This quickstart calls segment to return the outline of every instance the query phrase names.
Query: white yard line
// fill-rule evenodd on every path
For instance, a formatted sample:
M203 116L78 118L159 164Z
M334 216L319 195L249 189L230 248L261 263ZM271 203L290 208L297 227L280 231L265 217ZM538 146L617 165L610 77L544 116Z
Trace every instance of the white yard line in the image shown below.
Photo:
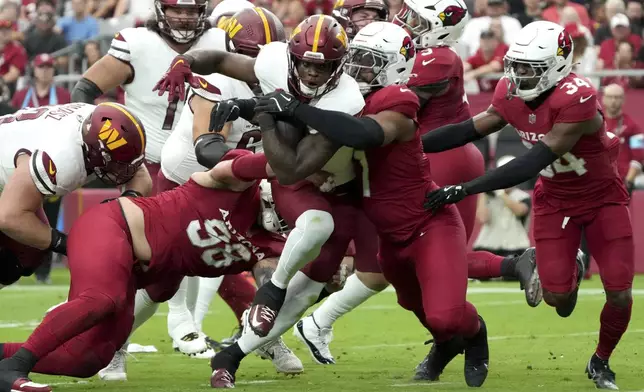
M418 382L416 383L410 383L392 384L391 387L434 387L444 385L456 384L453 382Z

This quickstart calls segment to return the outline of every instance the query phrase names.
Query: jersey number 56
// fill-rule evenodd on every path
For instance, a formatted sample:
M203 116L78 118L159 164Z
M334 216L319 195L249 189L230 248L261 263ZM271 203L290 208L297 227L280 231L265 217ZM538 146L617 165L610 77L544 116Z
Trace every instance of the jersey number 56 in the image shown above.
M208 265L217 268L222 268L230 266L234 262L242 261L246 262L251 260L251 251L244 245L237 242L233 243L231 233L223 221L216 219L203 220L203 227L199 220L191 221L186 230L188 236L192 244L196 247L204 249L201 255L201 259ZM203 234L206 234L205 239Z

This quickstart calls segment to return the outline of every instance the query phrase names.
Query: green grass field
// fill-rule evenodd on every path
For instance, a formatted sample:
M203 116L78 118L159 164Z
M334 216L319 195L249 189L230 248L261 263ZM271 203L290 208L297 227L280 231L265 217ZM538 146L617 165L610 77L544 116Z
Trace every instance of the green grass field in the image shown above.
M305 348L288 333L284 340L304 361L305 373L295 377L286 377L275 373L272 364L253 355L245 360L237 374L237 390L274 392L279 391L457 391L469 389L464 384L461 355L450 365L438 383L420 383L411 381L414 368L430 348L422 343L429 338L412 314L398 308L394 292L383 292L337 322L332 350L338 363L332 367L314 364ZM515 283L471 283L469 298L478 308L488 324L491 358L489 375L483 389L498 391L588 391L595 388L583 372L586 362L593 352L598 338L599 316L604 300L598 276L583 283L577 308L571 317L563 319L543 303L536 309L529 308ZM34 381L51 383L56 391L196 391L209 389L209 361L189 358L173 352L166 331L166 305L134 335L132 342L158 347L160 353L138 354L128 358L128 382L106 383L95 377L87 380L33 375ZM57 270L53 286L33 286L28 278L19 286L0 291L3 314L0 325L1 341L23 341L38 323L46 309L66 299L68 278L63 270ZM644 359L644 320L639 302L644 295L644 277L635 280L635 304L630 328L610 362L622 391L644 391L644 382L640 376ZM220 299L213 303L204 330L216 339L229 336L234 325L234 316Z

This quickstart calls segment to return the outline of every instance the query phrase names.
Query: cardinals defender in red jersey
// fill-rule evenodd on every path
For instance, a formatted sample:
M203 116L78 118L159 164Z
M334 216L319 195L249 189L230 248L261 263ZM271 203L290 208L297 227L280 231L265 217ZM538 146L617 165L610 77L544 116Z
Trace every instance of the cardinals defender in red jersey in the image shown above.
M71 283L68 301L52 310L24 343L3 343L1 352L4 358L0 363L0 390L43 392L51 391L50 387L31 382L27 376L31 372L89 378L106 365L130 333L133 323L135 289L186 275L213 277L250 270L261 260L279 255L283 241L275 241L274 235L256 226L260 205L259 184L255 179L268 177L269 170L264 154L253 154L244 150L230 150L218 165L209 171L195 173L189 183L150 198L122 198L94 207L80 217L71 230L68 243L68 253Z
M438 187L432 182L428 163L420 145L420 134L416 122L416 114L419 108L418 97L403 84L407 79L413 65L415 48L410 36L400 27L390 23L374 22L362 29L351 44L350 54L345 72L354 75L367 95L363 117L358 118L334 111L326 111L299 102L281 90L259 98L256 111L292 117L319 131L335 144L351 146L361 150L355 154L363 166L363 207L366 214L375 225L380 238L379 263L386 278L396 289L399 304L404 308L414 312L420 321L433 335L437 342L438 354L431 365L436 373L440 374L449 361L465 350L465 378L468 386L481 386L487 376L488 354L486 327L473 305L466 302L467 272L464 229L455 208L447 209L432 217L423 210L424 192ZM262 129L266 139L270 131Z
M508 123L514 126L526 145L531 146L529 153L468 183L443 188L428 194L427 207L437 212L442 205L458 202L468 195L516 186L539 173L540 177L535 188L533 202L537 265L543 288L543 299L563 317L570 316L576 303L579 284L583 275L583 264L575 260L583 228L590 250L597 262L606 294L606 301L600 319L599 343L586 368L589 377L600 389L616 389L615 374L609 367L608 359L628 326L632 304L631 289L634 271L632 229L628 207L628 193L617 172L616 163L620 140L606 130L596 91L587 80L572 73L572 39L562 27L550 22L538 21L524 27L505 56L505 77L497 86L490 109L463 123L444 127L423 136L423 145L446 150L461 145L499 130Z
M421 107L418 120L423 134L442 126L461 122L470 118L469 105L464 91L463 70L463 63L452 46L458 41L469 18L465 3L460 0L405 0L400 11L394 18L394 23L404 26L412 34L419 51L408 85L420 97ZM521 288L525 288L526 300L530 306L537 306L542 299L535 264L530 256L532 250L519 257L501 257L488 252L478 251L468 252L468 277L474 278L511 277L520 280ZM461 147L446 151L427 154L430 163L434 181L440 186L469 181L486 173L482 154L471 142ZM456 204L465 226L468 243L475 225L477 202L477 196L473 195ZM420 370L416 379L428 379Z

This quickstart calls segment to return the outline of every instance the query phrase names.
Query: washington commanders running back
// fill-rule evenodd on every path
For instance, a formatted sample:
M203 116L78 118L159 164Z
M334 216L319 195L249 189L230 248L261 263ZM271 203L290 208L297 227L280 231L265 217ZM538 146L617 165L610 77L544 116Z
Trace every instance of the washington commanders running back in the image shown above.
M468 183L446 187L429 194L427 207L437 212L442 205L460 201L467 195L515 186L539 173L540 177L535 187L533 202L537 265L543 288L543 299L563 317L570 316L575 306L583 269L575 260L583 228L590 249L598 264L607 299L600 318L599 343L585 370L599 389L616 389L614 372L609 368L608 359L628 326L632 304L631 289L634 271L632 230L628 208L628 193L616 170L619 139L606 131L596 92L587 80L572 73L572 39L562 27L550 22L538 21L524 27L505 56L505 77L497 86L490 109L465 122L441 128L424 136L423 144L432 148L449 149L498 131L508 123L514 126L526 145L531 146L529 153Z
M414 312L422 324L432 333L439 344L459 346L452 357L465 350L465 378L468 386L481 386L487 375L488 351L485 324L472 305L466 302L467 272L464 229L455 209L445 209L433 216L427 215L422 206L426 191L438 188L431 180L429 166L421 148L420 135L415 122L419 104L417 96L403 84L407 80L414 62L415 50L411 37L400 27L386 22L374 22L363 28L352 42L346 71L357 79L366 95L366 105L360 119L335 111L327 111L301 103L279 91L260 98L256 110L282 116L291 116L317 130L335 143L361 149L355 153L363 167L362 173L363 207L368 217L375 225L380 238L379 263L386 278L396 289L399 304L404 308ZM447 362L433 366L444 368Z
M0 363L0 389L21 392L49 392L52 388L31 382L27 377L30 372L78 377L90 377L109 362L116 350L125 342L133 326L135 290L178 276L217 276L251 270L260 260L279 255L283 241L274 241L274 235L256 226L260 205L259 185L255 178L264 178L271 174L265 156L235 149L226 154L222 162L209 171L195 173L190 181L179 187L150 198L121 198L93 207L76 221L70 233L68 258L71 277L69 300L49 312L25 343L5 343L0 345L0 353L4 358Z
M148 134L148 144L146 148L146 159L155 185L163 145L175 126L185 102L178 99L169 101L150 92L158 79L172 63L172 59L178 54L183 53L192 48L214 48L227 51L225 32L221 29L211 28L206 18L207 0L154 0L155 16L146 22L146 27L126 28L115 35L107 55L102 58L87 70L72 92L72 101L93 103L95 99L118 86L122 86L126 92L125 103L143 122Z
M150 176L142 163L144 158L145 132L142 123L122 105L106 103L97 106L81 103L23 109L14 114L0 117L0 130L2 137L0 153L0 288L12 284L22 276L30 276L51 251L66 254L66 235L50 227L42 210L42 204L46 196L62 196L76 190L97 176L109 185L125 185L125 194L134 196L149 192L152 187Z

